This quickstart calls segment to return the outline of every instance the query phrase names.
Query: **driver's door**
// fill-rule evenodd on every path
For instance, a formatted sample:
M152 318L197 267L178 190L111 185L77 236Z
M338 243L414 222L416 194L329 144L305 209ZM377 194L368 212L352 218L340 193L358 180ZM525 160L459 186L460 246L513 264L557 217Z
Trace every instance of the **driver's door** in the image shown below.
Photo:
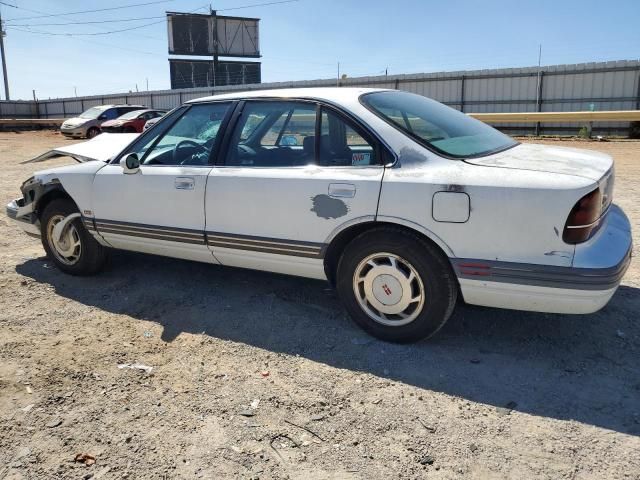
M123 249L216 263L205 243L205 223L204 204L206 183L219 143L218 132L221 128L231 107L230 103L195 104L164 119L165 125L151 131L152 135L144 135L127 150L124 156L134 153L138 156L140 167L136 173L126 173L118 163L112 163L99 170L95 177L93 188L93 212L96 231L113 247Z

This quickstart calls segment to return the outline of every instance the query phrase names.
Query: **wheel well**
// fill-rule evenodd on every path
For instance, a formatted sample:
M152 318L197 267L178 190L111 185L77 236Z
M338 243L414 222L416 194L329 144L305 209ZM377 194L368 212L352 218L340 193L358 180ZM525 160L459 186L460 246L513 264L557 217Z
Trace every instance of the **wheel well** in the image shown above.
M339 233L326 248L324 258L324 271L331 286L335 286L335 278L340 257L346 246L355 238L359 235L369 230L373 230L382 227L392 227L400 232L406 232L417 236L433 245L448 260L448 256L439 245L423 233L411 228L402 225L389 222L381 222L371 221L358 224L350 227Z
M46 191L36 202L36 212L39 219L46 206L52 201L58 199L66 199L72 201L75 205L75 203L69 194L60 186Z

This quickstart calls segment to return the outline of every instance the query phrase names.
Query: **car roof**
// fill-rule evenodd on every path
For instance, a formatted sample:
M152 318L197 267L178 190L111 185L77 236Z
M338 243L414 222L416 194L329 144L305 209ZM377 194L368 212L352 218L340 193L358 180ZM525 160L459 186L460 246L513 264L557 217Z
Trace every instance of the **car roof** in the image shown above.
M131 111L126 113L127 114L136 113L141 114L147 112L152 112L159 111L161 110L146 108L142 108L140 109Z
M143 109L147 109L148 107L141 105L120 104L114 104L112 105L101 105L89 108L96 108L104 110L112 108L129 107L133 107Z
M385 91L386 89L348 87L315 87L313 88L301 88L279 89L247 91L242 91L205 97L188 101L187 103L195 103L224 100L235 100L249 98L296 98L320 100L325 100L331 102L341 102L356 99L363 94L372 92Z

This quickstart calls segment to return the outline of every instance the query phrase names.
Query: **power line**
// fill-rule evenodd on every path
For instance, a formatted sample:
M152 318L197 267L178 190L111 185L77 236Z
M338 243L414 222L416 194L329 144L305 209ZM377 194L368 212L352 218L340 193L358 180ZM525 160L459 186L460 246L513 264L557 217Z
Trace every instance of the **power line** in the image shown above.
M98 36L124 32L143 28L165 22L166 16L161 17L150 17L153 18L162 18L162 20L126 28L122 29L99 32L89 32L71 33L65 32L63 33L29 29L31 28L24 26L28 29L21 29L11 25L7 25L7 29L12 29L29 33L39 34L43 35L60 36L72 37L75 36ZM208 8L208 6L201 6L188 13L193 13L201 9Z
M99 9L69 12L54 14L45 14L37 16L25 17L18 17L10 19L8 21L18 20L22 20L42 18L57 17L68 15L72 15L108 11L131 8L133 7L172 2L177 0L158 0L149 2L111 7ZM39 11L13 5L0 0L0 4L22 10L38 13L45 13Z
M166 14L161 16L144 17L121 19L106 20L88 21L68 22L62 23L38 23L16 24L10 24L10 26L15 27L23 27L56 26L81 25L88 24L116 23L123 22L146 20L162 18L166 18Z
M163 20L158 21L127 28L115 30L106 31L102 32L92 32L70 33L64 33L43 31L28 29L28 30L20 30L27 32L32 33L47 35L58 36L95 36L106 35L134 30L154 25L165 22L164 18ZM7 25L6 29L12 29L19 30L19 29L9 25Z
M158 16L118 19L103 20L95 21L82 21L59 23L16 24L11 25L24 27L35 26L60 26L90 24L113 23L126 22L140 20L147 20L161 18L165 18L164 14L163 16ZM114 7L106 9L93 10L78 12L73 12L56 14L52 14L30 17L21 17L5 20L5 22L12 22L18 20L22 20L70 15L108 10L113 10L119 8L128 8L129 6L123 7ZM298 2L300 0L284 0L280 1L247 5L236 7L232 7L224 9L219 9L216 11L227 11L243 9L264 6L269 6L281 4ZM19 7L0 1L0 4L38 13L45 13L35 10L27 9ZM163 0L163 2L150 2L153 3L162 3L176 0ZM148 5L146 4L137 4L140 5Z
M280 1L264 3L249 5L234 7L227 8L223 9L217 9L217 11L227 11L243 9L255 7L266 6L281 4L298 2L300 0L284 0Z
M62 33L38 30L34 30L29 27L36 26L38 25L7 25L8 28L30 33L55 36L98 36L124 32L138 29L162 23L164 23L166 16L157 17L146 17L149 18L162 18L162 20L157 21L122 29L100 32L90 32L70 33L66 32ZM249 5L218 10L219 11L230 10L234 10L259 6L265 6L296 2L300 0L283 0L276 2L271 2ZM28 29L23 31L19 28L14 28L17 26L22 26ZM206 8L206 6L200 7L189 13L191 13L201 9ZM85 22L83 23L105 23L108 21L102 21L100 22ZM52 16L60 16L66 14L60 14L58 15L49 15ZM4 2L0 1L0 4L5 4ZM83 22L79 22L77 24L82 24ZM167 1L175 1L173 0L164 0Z

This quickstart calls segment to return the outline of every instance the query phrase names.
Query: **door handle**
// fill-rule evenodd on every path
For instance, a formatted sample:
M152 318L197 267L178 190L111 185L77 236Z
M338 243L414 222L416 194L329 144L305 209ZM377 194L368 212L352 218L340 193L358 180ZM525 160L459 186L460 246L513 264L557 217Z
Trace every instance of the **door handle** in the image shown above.
M175 180L174 185L176 189L189 190L193 190L195 185L195 181L194 178L190 177L176 177Z
M328 189L328 193L330 197L346 198L351 198L355 197L356 191L356 187L354 184L342 183L331 183Z

